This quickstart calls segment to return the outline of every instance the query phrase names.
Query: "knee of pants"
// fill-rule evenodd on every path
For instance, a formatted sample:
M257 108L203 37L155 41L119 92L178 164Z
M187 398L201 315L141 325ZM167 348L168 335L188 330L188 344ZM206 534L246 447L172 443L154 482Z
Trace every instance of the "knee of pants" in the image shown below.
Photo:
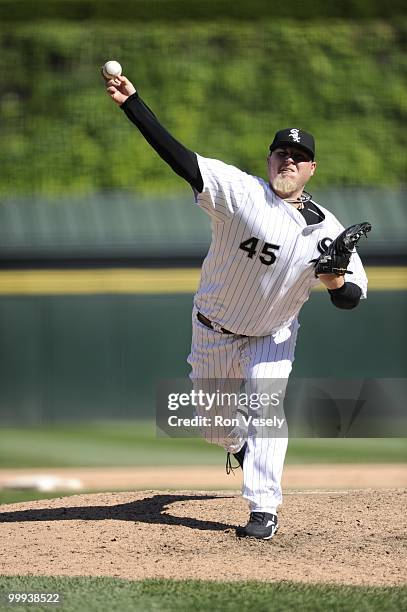
M226 436L220 435L216 431L214 432L209 429L205 431L201 431L202 435L206 442L219 446L228 452L234 453L239 451L245 441L244 435L237 435Z

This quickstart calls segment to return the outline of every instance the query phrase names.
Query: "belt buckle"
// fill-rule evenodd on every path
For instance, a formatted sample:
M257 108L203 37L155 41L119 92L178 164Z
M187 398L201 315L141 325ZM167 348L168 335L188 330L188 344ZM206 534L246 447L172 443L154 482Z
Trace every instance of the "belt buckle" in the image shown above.
M213 330L219 333L223 333L222 328L222 326L218 323L212 322L212 326Z

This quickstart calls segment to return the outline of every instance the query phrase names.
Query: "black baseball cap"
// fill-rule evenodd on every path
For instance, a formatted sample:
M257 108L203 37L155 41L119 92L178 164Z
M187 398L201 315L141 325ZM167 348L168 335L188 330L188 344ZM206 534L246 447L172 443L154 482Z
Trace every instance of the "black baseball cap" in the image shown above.
M305 151L311 158L313 161L315 156L315 144L314 137L309 133L303 130L295 128L287 128L277 132L274 137L274 139L270 146L270 152L281 146L294 146Z

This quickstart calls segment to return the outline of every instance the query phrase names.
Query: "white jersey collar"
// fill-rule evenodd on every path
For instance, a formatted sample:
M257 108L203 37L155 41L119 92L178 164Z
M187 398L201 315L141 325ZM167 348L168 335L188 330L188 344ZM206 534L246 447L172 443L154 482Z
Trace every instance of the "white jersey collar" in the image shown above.
M273 200L278 206L282 207L297 224L302 228L308 227L307 226L306 222L302 214L292 205L287 203L274 192L269 184L269 189L271 193Z
M284 209L289 215L302 229L303 234L306 235L311 233L315 230L325 227L327 225L326 218L318 223L314 224L308 225L304 217L299 210L298 210L292 205L288 203L277 195L273 190L269 183L268 185L269 189L274 203L279 206L284 208Z

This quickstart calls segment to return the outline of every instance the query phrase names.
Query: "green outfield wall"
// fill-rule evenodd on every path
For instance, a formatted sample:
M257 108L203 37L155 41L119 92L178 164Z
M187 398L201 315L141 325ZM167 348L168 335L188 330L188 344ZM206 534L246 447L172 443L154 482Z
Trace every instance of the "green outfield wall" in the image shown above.
M0 266L20 262L22 267L33 267L35 261L52 266L57 259L69 266L78 261L109 259L111 265L121 259L145 261L159 260L161 266L168 266L178 258L202 260L208 250L211 239L210 217L195 205L191 189L186 183L178 197L156 198L140 198L127 193L108 193L85 197L41 198L37 197L14 198L10 196L0 199ZM367 239L360 242L360 251L365 263L374 259L376 265L385 264L384 257L407 261L407 240L406 189L374 188L331 188L315 191L311 180L308 187L316 202L327 208L346 226L365 220L369 221L373 228Z
M190 367L185 362L190 348L192 293L159 295L1 296L0 301L0 420L2 424L31 424L75 420L125 419L154 416L155 387L160 379L187 376ZM293 375L311 377L404 377L406 369L407 324L404 316L407 300L407 291L371 291L368 300L353 311L340 311L332 306L325 291L314 293L302 311Z
M135 23L143 22L166 21L205 20L219 18L256 21L269 17L280 18L285 17L305 20L326 18L361 19L384 17L397 17L406 13L405 3L401 0L389 0L385 3L381 0L314 0L293 0L288 4L271 2L267 0L202 0L198 2L188 0L18 0L0 0L0 18L6 22L33 21L47 19L60 19L85 22L94 21L131 21Z
M121 3L108 3L111 8L117 5L117 20L92 19L91 3L96 12L107 3L67 2L48 3L70 9L82 6L83 19L59 19L16 19L30 3L37 10L37 2L13 2L16 18L11 24L0 17L0 72L5 75L0 94L0 196L18 195L60 197L122 191L144 195L178 193L183 181L168 169L119 109L106 96L99 68L107 59L116 58L161 121L183 144L205 156L218 158L261 177L265 168L265 155L276 130L289 126L300 126L316 135L319 168L313 180L314 187L339 186L380 186L398 188L404 183L407 169L405 125L407 106L405 47L407 18L381 2L386 17L355 20L341 16L343 7L352 3L335 3L340 9L336 18L324 18L325 13L310 19L291 19L274 8L260 20L207 17L171 20L169 16L151 21L124 19L120 12ZM156 9L173 8L178 4L167 0ZM188 6L202 8L206 3L188 2ZM251 13L253 3L244 3ZM354 3L368 7L369 2Z

